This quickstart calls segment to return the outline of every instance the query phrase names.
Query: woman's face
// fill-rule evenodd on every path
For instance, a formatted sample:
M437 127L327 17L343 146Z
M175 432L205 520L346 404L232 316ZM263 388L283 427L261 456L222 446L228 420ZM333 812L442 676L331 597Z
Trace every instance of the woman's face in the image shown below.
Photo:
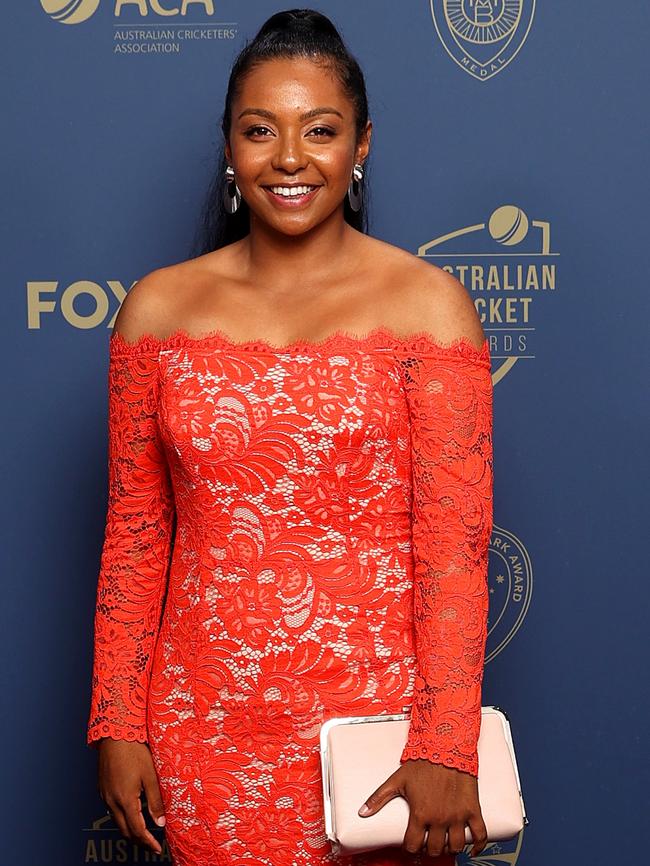
M344 93L335 75L325 66L302 58L269 60L258 66L246 76L238 96L233 102L230 136L225 148L225 157L234 169L236 182L251 211L251 223L257 218L282 233L296 235L312 229L339 209L343 220L343 203L355 163L363 163L368 153L372 123L368 121L366 132L357 146L353 106ZM289 188L303 185L313 187L308 193L290 197L286 194ZM271 187L285 187L283 191L272 192Z

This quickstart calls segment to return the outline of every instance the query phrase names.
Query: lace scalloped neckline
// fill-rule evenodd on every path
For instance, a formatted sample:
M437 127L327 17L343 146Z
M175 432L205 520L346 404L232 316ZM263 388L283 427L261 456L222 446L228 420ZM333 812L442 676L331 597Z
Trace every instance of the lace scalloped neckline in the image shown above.
M223 350L231 352L260 352L273 354L306 353L313 351L328 353L338 349L397 349L436 352L453 352L474 359L490 360L487 337L478 349L468 337L462 336L447 343L438 342L428 331L421 331L401 336L387 326L379 326L362 335L354 335L340 329L317 341L299 338L283 345L276 345L263 338L247 340L235 340L218 328L200 335L191 335L184 329L177 329L164 338L146 332L130 343L118 332L113 331L110 338L111 345L125 354L136 354L144 352L158 352L165 349L191 348L201 350Z

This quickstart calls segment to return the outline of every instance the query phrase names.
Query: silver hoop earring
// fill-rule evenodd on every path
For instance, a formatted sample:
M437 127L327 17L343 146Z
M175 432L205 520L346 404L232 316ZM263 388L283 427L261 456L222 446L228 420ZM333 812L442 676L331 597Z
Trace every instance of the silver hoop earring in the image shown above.
M235 213L239 207L241 202L241 193L235 181L235 173L233 167L229 165L225 171L225 176L226 180L223 193L223 201L227 212L231 214ZM231 186L234 186L234 191L231 192Z
M360 210L362 202L362 188L361 183L364 171L362 164L354 164L353 174L348 189L348 198L351 209L356 212Z

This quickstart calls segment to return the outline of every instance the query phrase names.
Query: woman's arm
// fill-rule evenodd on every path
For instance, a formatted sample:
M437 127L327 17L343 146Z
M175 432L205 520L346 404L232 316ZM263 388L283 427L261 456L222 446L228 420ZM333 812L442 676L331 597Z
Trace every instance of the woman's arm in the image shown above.
M488 600L487 577L488 548L492 527L492 387L489 358L467 341L455 347L409 359L405 374L411 421L413 497L414 621L418 666L408 740L401 759L423 758L478 775L477 745L481 719L481 690L487 629Z
M410 412L413 495L412 530L414 561L414 623L418 664L408 740L401 761L420 757L478 776L477 744L481 720L481 691L487 630L488 602L487 569L493 514L492 382L488 346L472 302L463 286L449 276L446 293L454 298L455 311L450 313L444 333L446 337L403 360L404 383Z
M150 342L128 343L116 327L110 342L108 384L109 411L108 496L105 531L96 596L91 706L87 731L87 744L94 745L102 737L139 742L146 742L146 702L153 650L158 630L167 577L175 511L172 488L157 421L158 389L158 361L156 349Z

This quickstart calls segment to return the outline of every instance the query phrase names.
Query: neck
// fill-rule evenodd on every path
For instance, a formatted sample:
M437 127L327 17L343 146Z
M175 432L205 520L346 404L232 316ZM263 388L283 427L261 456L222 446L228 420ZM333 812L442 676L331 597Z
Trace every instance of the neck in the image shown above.
M251 213L251 229L242 247L242 266L250 283L271 294L280 296L299 295L312 290L321 292L339 274L349 273L355 264L352 248L355 231L342 217L342 208L337 210L311 230L294 235L278 232Z

